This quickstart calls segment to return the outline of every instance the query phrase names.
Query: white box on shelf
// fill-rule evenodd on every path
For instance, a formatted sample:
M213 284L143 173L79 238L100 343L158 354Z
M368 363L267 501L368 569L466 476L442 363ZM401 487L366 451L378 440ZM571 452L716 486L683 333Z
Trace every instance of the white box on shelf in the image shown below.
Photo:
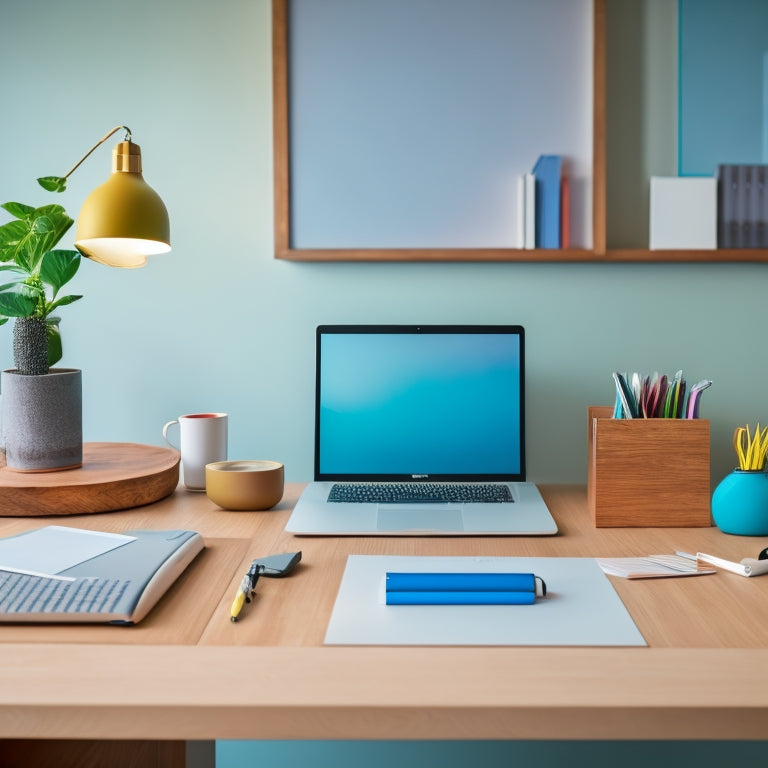
M717 179L713 177L652 177L650 187L650 229L649 246L650 250L665 249L689 249L696 250L715 249L717 245Z

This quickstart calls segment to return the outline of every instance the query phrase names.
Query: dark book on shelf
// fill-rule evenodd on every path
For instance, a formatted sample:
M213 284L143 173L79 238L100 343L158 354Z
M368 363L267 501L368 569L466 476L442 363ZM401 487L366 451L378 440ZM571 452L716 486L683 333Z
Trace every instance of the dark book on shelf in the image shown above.
M718 165L718 192L717 211L718 215L717 228L717 243L719 248L732 248L736 247L738 225L735 211L737 200L737 167L733 165Z
M756 184L757 189L756 200L756 242L755 247L760 248L768 248L768 190L766 190L766 183L768 183L768 168L764 165L758 165Z
M748 166L749 184L747 194L747 207L746 224L745 247L753 248L757 248L761 247L760 241L761 219L761 210L762 184L760 180L764 178L764 170L762 166L758 165Z
M735 214L737 226L736 242L733 247L740 248L747 248L750 240L750 224L748 216L749 202L751 195L751 166L745 165L738 165L736 172L737 177Z
M718 189L717 236L718 248L768 248L768 194L765 187L768 182L768 166L759 164L720 164L718 168Z

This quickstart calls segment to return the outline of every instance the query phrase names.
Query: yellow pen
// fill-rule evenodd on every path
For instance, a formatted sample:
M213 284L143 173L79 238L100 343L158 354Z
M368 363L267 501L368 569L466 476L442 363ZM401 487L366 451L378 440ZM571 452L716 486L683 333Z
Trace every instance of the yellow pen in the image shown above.
M238 618L240 612L245 602L246 597L246 593L240 588L233 602L231 609L231 621L236 622Z
M249 602L254 590L260 574L264 570L264 566L254 561L249 570L243 578L231 608L230 617L232 622L236 622L243 607L244 603Z

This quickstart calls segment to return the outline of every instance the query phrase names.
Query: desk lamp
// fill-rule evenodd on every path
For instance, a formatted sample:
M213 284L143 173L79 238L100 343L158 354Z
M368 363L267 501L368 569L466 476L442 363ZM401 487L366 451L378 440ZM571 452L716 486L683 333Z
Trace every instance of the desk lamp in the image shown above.
M66 186L66 180L94 150L120 129L126 130L124 140L118 143L112 152L112 171L108 180L93 191L84 203L77 220L75 246L85 256L95 261L109 266L129 268L144 266L147 256L170 252L170 230L167 210L160 197L145 181L142 175L140 146L131 141L131 131L125 126L117 126L96 143L63 177L45 177L38 180L41 185L50 191L62 192Z

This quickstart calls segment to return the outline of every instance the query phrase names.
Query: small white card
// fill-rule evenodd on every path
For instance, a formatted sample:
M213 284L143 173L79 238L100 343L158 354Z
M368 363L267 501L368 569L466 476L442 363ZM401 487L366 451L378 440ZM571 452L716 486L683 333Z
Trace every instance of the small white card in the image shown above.
M117 548L136 539L132 536L79 529L61 526L49 526L0 540L0 567L36 572L42 574L55 574Z
M716 573L714 569L700 568L695 561L676 555L652 555L643 557L605 558L598 558L597 561L603 571L607 574L630 579L676 577L702 575Z

